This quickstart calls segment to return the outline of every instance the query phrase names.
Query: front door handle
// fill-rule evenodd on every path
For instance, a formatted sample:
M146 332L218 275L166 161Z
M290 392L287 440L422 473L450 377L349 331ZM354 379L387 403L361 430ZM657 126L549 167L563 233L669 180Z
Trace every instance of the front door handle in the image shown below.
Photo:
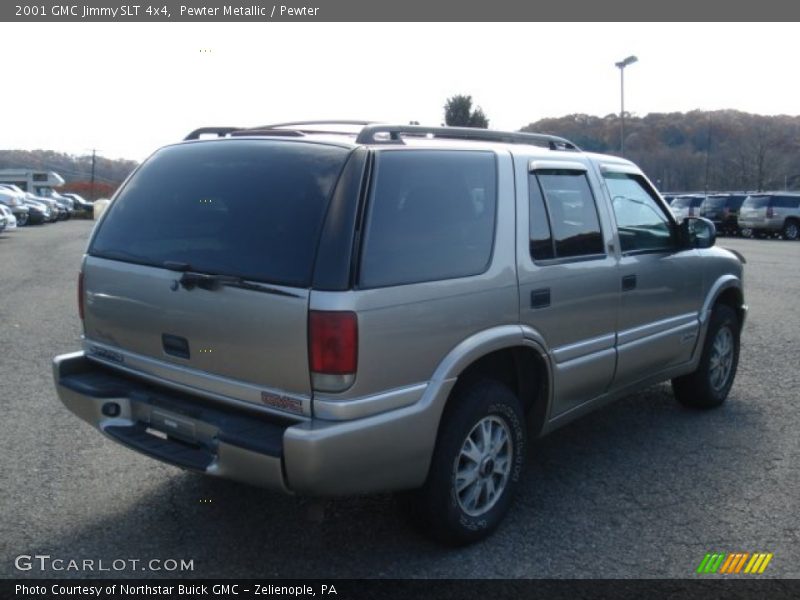
M622 278L622 292L629 291L636 289L637 285L637 278L635 274L627 275Z

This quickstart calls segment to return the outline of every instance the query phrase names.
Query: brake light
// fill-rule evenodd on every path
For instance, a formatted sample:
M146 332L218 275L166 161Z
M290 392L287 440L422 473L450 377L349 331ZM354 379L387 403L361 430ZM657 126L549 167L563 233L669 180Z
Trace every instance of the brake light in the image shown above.
M766 212L766 217L769 218L773 218L775 215L774 209L772 206L768 206Z
M79 272L78 281L78 292L77 290L78 298L78 304L79 316L82 322L84 319L84 276L82 272Z
M309 312L309 360L313 387L318 390L334 392L343 390L352 385L357 368L358 350L358 326L356 313L346 311L313 311Z

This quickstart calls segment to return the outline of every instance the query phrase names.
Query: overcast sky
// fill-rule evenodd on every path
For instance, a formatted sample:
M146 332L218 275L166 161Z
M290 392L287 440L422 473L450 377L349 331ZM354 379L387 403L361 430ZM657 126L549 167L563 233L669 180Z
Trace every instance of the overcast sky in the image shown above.
M104 157L142 159L159 146L181 139L189 130L206 125L253 126L288 120L329 118L441 124L445 99L457 93L469 94L485 111L494 129L517 129L537 119L575 113L602 115L620 111L619 72L614 63L633 53L640 61L625 70L626 109L634 114L728 108L765 114L800 114L800 79L797 74L799 24L546 24L417 24L255 23L251 24L125 23L0 23L0 54L4 76L0 104L0 149L49 149L83 155L95 147Z

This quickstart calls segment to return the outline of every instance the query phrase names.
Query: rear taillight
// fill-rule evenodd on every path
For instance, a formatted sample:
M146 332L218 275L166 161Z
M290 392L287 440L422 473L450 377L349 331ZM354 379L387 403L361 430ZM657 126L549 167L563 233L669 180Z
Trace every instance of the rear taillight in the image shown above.
M358 325L356 313L344 311L318 311L312 310L309 314L309 360L313 387L317 390L329 392L340 392L351 386L355 378L358 356Z
M78 288L77 292L78 298L78 304L79 316L82 321L84 320L84 276L82 272L79 272L78 283Z
M766 217L769 218L773 218L775 215L774 209L772 206L768 206L766 212Z

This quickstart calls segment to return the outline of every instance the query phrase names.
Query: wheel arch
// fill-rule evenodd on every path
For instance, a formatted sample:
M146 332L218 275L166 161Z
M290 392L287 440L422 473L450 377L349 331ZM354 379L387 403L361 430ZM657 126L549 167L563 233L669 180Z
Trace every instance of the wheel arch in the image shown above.
M455 379L455 383L444 403L439 422L439 428L448 412L457 407L458 391L476 380L483 378L495 379L510 388L520 400L528 425L529 432L533 435L538 435L547 417L552 393L552 372L544 338L534 330L516 325L510 325L491 329L472 336L454 348L442 362L434 375L434 379Z
M708 293L701 312L701 319L705 325L707 324L711 311L715 305L721 303L731 307L737 315L740 327L743 326L746 315L747 308L744 302L744 297L741 280L736 276L728 274L718 279Z

